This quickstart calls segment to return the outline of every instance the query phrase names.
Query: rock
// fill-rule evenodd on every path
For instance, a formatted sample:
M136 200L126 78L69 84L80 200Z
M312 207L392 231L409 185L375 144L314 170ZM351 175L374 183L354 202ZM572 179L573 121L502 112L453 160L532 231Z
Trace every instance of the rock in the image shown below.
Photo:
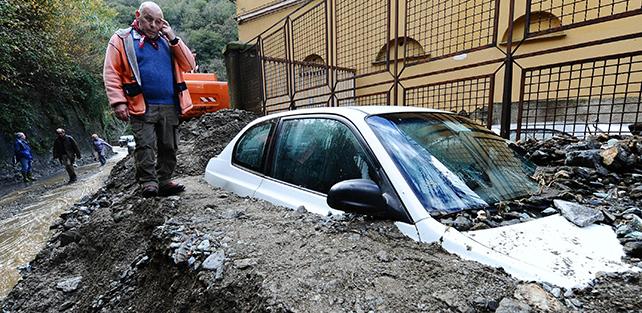
M60 242L60 246L65 246L71 243L75 242L79 242L82 238L79 232L75 230L68 230L60 234L59 238Z
M510 220L506 220L500 223L500 226L504 227L505 226L509 226L519 224L521 223L519 219L514 219Z
M206 270L216 271L223 267L225 258L225 253L221 250L220 250L215 253L212 254L205 259L202 264L202 268Z
M583 304L582 302L575 298L570 298L572 299L565 299L565 302L568 307L571 307L575 309L579 309L582 308Z
M628 128L632 135L642 135L642 123L634 123L628 125Z
M143 257L136 261L134 266L137 268L140 268L149 263L150 258L147 256L143 256Z
M598 221L602 221L604 217L601 211L595 210L576 203L555 199L553 202L556 208L560 210L561 214L568 220L574 224L580 227L584 227L592 224Z
M637 241L642 241L642 232L637 231L633 231L625 235L624 238L631 239L633 239Z
M33 269L30 263L28 263L17 267L17 269L22 277L25 278L28 274L32 272Z
M530 160L536 164L545 164L545 163L549 158L550 156L546 153L541 150L537 150L530 155Z
M488 218L488 213L484 210L479 210L476 215L475 222L483 222L487 220Z
M494 313L529 313L534 312L532 308L527 304L512 298L506 297L501 300L498 306Z
M382 262L389 262L390 260L390 259L386 251L385 251L382 250L377 253L377 259Z
M110 206L111 204L111 203L108 199L104 198L100 199L98 203L100 207L105 208Z
M642 241L634 241L632 242L628 242L624 244L624 250L627 255L632 256L630 257L642 258Z
M492 312L498 309L498 305L497 301L491 299L489 300L481 297L476 299L473 302L476 307L483 310L484 311L490 311Z
M633 214L624 217L629 217L630 219L626 224L629 228L631 233L632 232L642 232L642 218L641 218L636 215L631 215Z
M558 213L558 211L554 208L550 207L541 212L542 214L546 216L551 215Z
M57 218L50 226L49 229L54 229L59 227L60 226L64 224L65 220L61 218Z
M559 299L561 297L562 293L561 294L561 289L556 287L556 288L551 289L550 293L551 293L554 297Z
M539 285L532 283L528 284L523 284L518 286L514 293L514 297L518 300L523 301L538 312L559 312L563 311L563 305L554 297L539 286Z
M453 222L453 227L461 231L469 230L472 226L473 225L472 221L464 216L459 215Z
M133 214L133 212L129 210L122 210L112 214L112 218L116 224Z
M201 241L197 247L197 250L204 251L209 251L210 247L210 241L208 239L204 239L206 240Z
M70 230L68 229L74 228L80 226L80 222L77 219L73 218L69 218L64 222L63 226L65 230Z
M66 293L69 293L74 291L77 290L82 280L82 276L77 276L75 277L69 278L59 282L56 284L56 288Z
M178 265L179 264L187 262L190 256L191 256L191 252L189 248L188 248L186 244L181 244L174 252L172 256L174 263Z
M88 215L92 213L92 209L86 206L82 206L78 208L79 212L84 213L82 214Z
M257 259L253 258L248 258L244 259L234 260L234 266L239 269L246 269L254 266L259 263L258 262Z
M631 190L629 194L629 197L633 199L637 199L642 198L642 186L638 186L632 189Z
M630 207L632 208L629 208L622 213L623 215L628 214L633 214L639 216L637 217L642 217L642 210L640 208L634 207Z
M526 213L521 213L519 218L520 222L524 222L528 221L532 219L532 217Z
M601 150L597 149L592 149L590 150L570 151L566 153L565 165L570 166L578 166L594 168L601 166L600 163L603 160L600 154Z
M75 304L75 302L73 301L67 301L60 305L59 310L60 313L61 312L66 310L74 306Z
M614 161L617 157L621 149L617 146L611 146L611 147L607 149L600 152L600 156L602 157L602 163L608 166L612 165Z

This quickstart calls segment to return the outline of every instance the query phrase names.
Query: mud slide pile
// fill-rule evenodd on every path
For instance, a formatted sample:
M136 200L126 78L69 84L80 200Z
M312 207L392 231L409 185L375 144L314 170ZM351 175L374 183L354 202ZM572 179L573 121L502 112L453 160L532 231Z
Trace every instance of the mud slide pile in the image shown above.
M183 176L178 180L189 187L181 196L145 199L138 196L133 178L133 160L127 157L115 167L105 188L66 211L52 227L54 235L35 260L23 269L23 279L0 304L4 312L395 312L555 312L577 309L596 312L637 311L642 308L640 275L636 274L600 275L593 287L583 290L561 290L554 287L516 281L502 271L459 259L435 246L417 243L401 235L391 222L350 215L324 217L274 206L265 202L239 197L204 183L201 177L206 161L218 152L253 116L247 112L226 110L183 125L179 170Z

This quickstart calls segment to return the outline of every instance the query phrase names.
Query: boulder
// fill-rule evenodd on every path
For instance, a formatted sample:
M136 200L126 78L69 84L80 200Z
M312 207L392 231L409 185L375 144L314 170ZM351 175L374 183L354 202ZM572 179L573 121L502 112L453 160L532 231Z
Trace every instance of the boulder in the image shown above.
M522 302L512 298L506 297L500 301L498 308L494 311L497 313L528 313L535 312L530 306Z
M69 278L59 282L56 284L56 288L66 293L72 292L78 289L79 286L82 280L82 276L77 276L75 277Z
M532 308L533 308L538 312L564 312L564 306L554 296L547 292L538 285L532 283L530 284L523 284L518 286L514 293L515 298L522 301Z
M591 208L586 207L577 203L556 199L553 202L555 207L560 210L560 213L568 220L574 224L580 227L584 227L592 224L598 221L604 220L604 216L602 212Z

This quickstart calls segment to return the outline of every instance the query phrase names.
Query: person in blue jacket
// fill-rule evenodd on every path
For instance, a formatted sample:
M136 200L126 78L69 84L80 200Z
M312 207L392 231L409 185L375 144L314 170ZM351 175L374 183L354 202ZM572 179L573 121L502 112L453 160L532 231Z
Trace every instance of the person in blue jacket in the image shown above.
M31 151L31 147L26 139L26 135L21 132L16 132L16 140L14 144L14 164L20 163L21 167L21 172L24 182L30 182L35 180L32 173L32 164L33 156Z
M111 149L114 148L96 134L92 134L92 141L93 147L98 157L98 159L102 166L106 165L105 148L108 147Z

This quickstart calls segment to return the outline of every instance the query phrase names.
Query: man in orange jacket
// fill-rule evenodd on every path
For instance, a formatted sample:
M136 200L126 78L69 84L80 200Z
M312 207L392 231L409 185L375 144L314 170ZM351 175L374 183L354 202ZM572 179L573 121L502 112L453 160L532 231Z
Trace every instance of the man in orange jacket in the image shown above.
M194 69L195 61L190 49L176 36L174 31L164 17L161 9L155 2L143 2L135 13L135 19L130 28L118 30L111 38L107 47L103 73L106 92L111 106L116 117L124 121L130 121L136 142L136 149L134 155L136 163L136 176L145 197L173 195L184 191L185 187L172 181L171 177L176 166L177 132L179 114L183 114L192 108L190 96L183 78L183 73Z

